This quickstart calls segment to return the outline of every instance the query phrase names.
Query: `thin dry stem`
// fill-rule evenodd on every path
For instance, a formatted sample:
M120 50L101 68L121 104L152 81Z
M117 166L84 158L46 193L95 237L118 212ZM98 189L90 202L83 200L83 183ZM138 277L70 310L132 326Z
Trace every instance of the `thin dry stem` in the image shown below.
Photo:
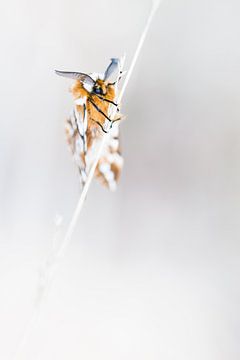
M94 162L89 173L88 177L80 197L76 208L64 239L62 249L60 249L61 256L68 244L69 240L70 240L76 225L79 216L84 202L94 175L95 171L107 138L108 134L104 134ZM153 3L152 8L150 13L146 24L141 36L137 47L130 66L128 71L124 82L119 94L116 102L119 103L121 102L123 96L133 71L141 50L148 31L153 18L162 0L155 1ZM113 120L117 110L115 106L112 112L111 117Z
M41 290L38 294L38 300L35 307L35 311L34 311L24 334L20 342L14 358L15 360L19 359L24 348L26 347L40 314L43 303L47 295L53 276L56 271L59 261L65 254L70 242L85 200L95 173L95 170L102 153L105 143L109 135L104 133L101 143L99 147L94 161L89 172L87 179L72 217L65 236L62 242L56 251L51 254L51 261L48 257L46 264L45 275L45 284L41 284ZM117 98L117 103L121 102L123 96L135 66L151 23L154 16L162 0L154 0L152 3L152 8L143 31L128 71L125 80ZM114 119L117 109L113 107L110 115L110 119ZM122 62L124 62L125 56ZM111 130L109 127L109 133Z

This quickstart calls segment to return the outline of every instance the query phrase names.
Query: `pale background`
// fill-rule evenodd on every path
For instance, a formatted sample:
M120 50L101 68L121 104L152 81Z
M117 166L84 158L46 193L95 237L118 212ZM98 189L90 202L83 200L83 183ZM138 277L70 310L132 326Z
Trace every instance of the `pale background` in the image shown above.
M239 236L240 232L239 205L240 110L239 106L240 90L240 0L165 0L155 18L123 101L123 110L128 119L122 124L122 143L125 165L118 191L112 194L93 182L70 246L52 285L39 325L23 359L30 360L121 360L236 360L240 358L240 333ZM51 247L55 229L54 220L57 213L63 216L61 232L65 232L80 193L77 173L65 143L63 123L73 104L68 89L72 81L54 75L53 69L103 72L111 57L122 55L126 50L128 66L151 6L150 0L95 0L89 1L77 0L11 0L0 5L1 69L0 189L1 235L0 246L0 359L11 359L33 308L41 261Z

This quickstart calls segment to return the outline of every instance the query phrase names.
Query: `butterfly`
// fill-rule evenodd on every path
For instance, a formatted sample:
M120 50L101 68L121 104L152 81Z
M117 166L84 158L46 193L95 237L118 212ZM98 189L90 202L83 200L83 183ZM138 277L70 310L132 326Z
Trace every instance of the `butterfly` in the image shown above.
M55 74L75 80L70 90L73 96L74 102L74 106L70 116L66 121L65 128L67 141L73 156L74 161L79 171L81 183L84 186L89 172L95 158L97 150L104 134L107 133L103 150L95 171L95 177L99 179L101 183L111 190L115 190L123 165L123 158L120 151L119 134L119 122L122 118L120 111L119 106L116 102L118 88L118 84L122 76L122 60L117 58L112 58L110 63L104 73L95 73L87 74L79 72L59 71L55 69ZM111 113L116 113L112 120ZM114 81L111 80L115 77Z

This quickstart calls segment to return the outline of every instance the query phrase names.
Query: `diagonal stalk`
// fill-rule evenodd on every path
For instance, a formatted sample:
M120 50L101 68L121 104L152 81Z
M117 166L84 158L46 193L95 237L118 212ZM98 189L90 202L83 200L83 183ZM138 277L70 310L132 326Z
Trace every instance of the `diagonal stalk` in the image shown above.
M107 134L104 134L102 140L101 144L96 155L94 162L91 168L84 187L79 199L78 203L72 218L65 236L64 240L62 244L62 248L60 251L61 255L63 254L73 233L84 202L94 175L95 171L107 138ZM141 36L137 47L130 66L126 76L125 80L117 98L116 103L120 103L121 101L133 71L141 50L148 31L153 18L162 0L158 1L154 1L152 7L151 11L147 20L147 22ZM114 119L117 111L116 107L114 107L111 114L111 119Z
M85 200L95 173L95 170L102 153L105 144L109 134L104 134L100 145L97 151L95 159L92 165L87 178L76 207L64 238L58 249L46 260L46 264L45 283L39 292L38 300L35 306L35 309L18 346L14 358L15 360L20 359L22 353L24 349L30 341L30 337L39 318L43 303L47 296L50 285L60 260L65 254L70 242ZM140 53L153 18L162 0L154 0L152 6L152 7L145 26L140 38L124 82L117 98L115 101L119 104L121 101L131 76ZM110 113L110 118L114 120L117 110L116 106L112 106ZM106 130L110 132L111 123L109 122L105 128ZM125 59L122 60L122 66Z

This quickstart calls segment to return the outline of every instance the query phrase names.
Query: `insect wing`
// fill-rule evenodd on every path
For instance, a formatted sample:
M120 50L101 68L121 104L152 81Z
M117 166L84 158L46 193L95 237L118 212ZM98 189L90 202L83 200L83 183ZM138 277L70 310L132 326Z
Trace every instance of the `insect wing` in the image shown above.
M117 70L118 72L120 64L120 60L117 58L113 58L112 57L111 62L107 68L104 74L104 78L105 82L107 79L109 82L110 78L111 77L112 77Z
M86 159L85 159L87 151L87 138L86 134L87 130L87 118L86 107L84 103L82 107L74 107L71 115L69 119L67 119L65 129L68 143L73 156L74 161L79 171L81 183L84 185L86 180Z
M110 190L114 191L116 188L118 180L120 176L123 165L123 158L120 151L119 130L119 125L115 123L110 132L108 133L104 149L96 170L96 175L103 184L107 186Z
M93 87L95 82L90 75L84 73L76 72L61 71L55 70L55 72L57 75L81 81L81 82L90 86Z

